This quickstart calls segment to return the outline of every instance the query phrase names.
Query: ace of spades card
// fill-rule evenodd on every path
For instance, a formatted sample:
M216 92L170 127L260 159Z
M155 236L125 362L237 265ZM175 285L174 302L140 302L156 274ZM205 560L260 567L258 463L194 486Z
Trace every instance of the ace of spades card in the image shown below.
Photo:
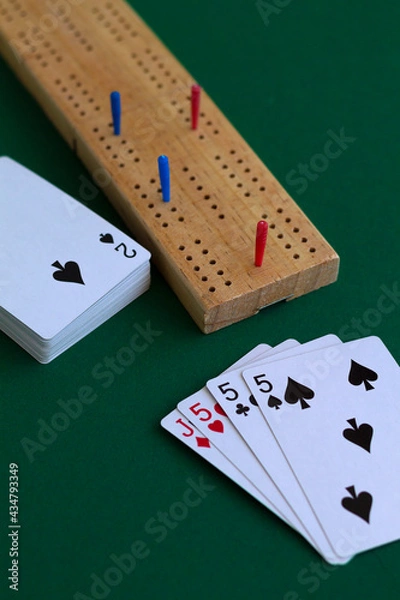
M0 328L42 362L46 362L90 331L147 289L149 282L149 253L133 240L83 205L32 172L5 156L0 161L0 234L2 255L0 279L5 282L0 289ZM62 342L57 338L63 331L66 342ZM49 350L53 340L56 347L54 351Z
M370 337L362 340L343 344L334 362L324 369L317 369L321 356L320 350L300 356L245 370L243 375L283 453L336 553L344 558L400 538L400 488L399 469L400 399L399 395L400 371L397 363L379 338ZM269 402L270 394L282 402L277 411L275 402ZM271 384L266 389L265 380Z

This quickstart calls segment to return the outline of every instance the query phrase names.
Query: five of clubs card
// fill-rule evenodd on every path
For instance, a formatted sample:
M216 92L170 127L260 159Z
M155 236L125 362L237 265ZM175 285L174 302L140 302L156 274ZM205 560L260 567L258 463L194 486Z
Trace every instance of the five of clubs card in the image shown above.
M327 562L338 565L347 563L354 555L400 539L400 453L396 450L400 432L399 366L381 340L375 337L343 343L334 335L328 335L302 345L293 340L288 340L274 348L261 344L220 375L208 381L203 389L182 401L161 423L163 427L224 473L306 539Z
M0 165L0 328L42 363L47 363L89 333L149 288L150 282L150 254L134 240L80 203L35 174L7 157L1 157Z

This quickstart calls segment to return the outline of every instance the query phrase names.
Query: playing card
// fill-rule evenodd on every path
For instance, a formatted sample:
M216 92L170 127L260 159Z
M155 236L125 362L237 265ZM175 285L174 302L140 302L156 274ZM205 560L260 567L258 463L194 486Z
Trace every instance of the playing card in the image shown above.
M268 501L268 507L282 518L312 543L307 533L285 498L280 494L275 485L251 450L244 441L238 432L232 425L224 412L205 387L203 389L182 401L178 405L178 409L188 418L190 422L195 424L204 435L209 438L228 459L249 479ZM272 353L279 356L279 352L299 344L293 340L289 340L265 354L268 355ZM247 354L243 359L230 368L237 368L250 358Z
M260 464L227 418L225 413L215 401L207 389L203 388L196 393L177 404L179 411L188 418L191 423L195 424L204 435L250 480L263 495L267 499L270 509L288 522L292 519L291 524L301 529L301 525L286 503L277 495L274 484L269 480ZM248 364L261 357L265 357L272 351L270 346L264 344L258 346L231 366L228 370L240 367L244 368ZM289 340L282 345L284 350L297 344L294 340ZM274 499L280 503L279 509L273 504Z
M400 455L397 450L400 430L400 406L398 395L400 370L396 362L382 342L376 336L359 341L346 343L331 350L318 350L308 354L245 370L244 377L268 423L269 427L287 460L312 509L336 554L344 558L400 538L400 485L399 481ZM271 394L281 401L277 408L268 404Z
M233 463L229 460L191 423L175 408L172 412L162 419L161 423L162 427L172 434L236 483L261 503L271 510L268 501L250 481L237 469Z
M129 276L137 271L140 285L137 290L131 287L123 299L126 304L143 291L148 283L145 276L145 269L150 257L148 251L96 214L41 178L8 158L4 157L0 159L0 253L2 257L0 265L0 316L4 321L6 316L15 329L21 323L42 340L50 340L111 291L116 294L123 291ZM104 303L98 309L105 311ZM21 328L20 336L26 335Z
M266 423L257 405L256 398L251 394L242 377L240 369L222 375L207 382L207 387L227 414L232 423L263 466L285 503L290 505L291 509L295 514L315 546L327 561L337 563L341 561L334 551L316 518L304 494ZM326 336L301 347L301 353L317 348L332 346L340 341L336 336ZM270 359L274 361L300 351L295 348ZM276 411L281 398L276 398L271 409ZM269 400L275 396L269 393ZM275 499L275 504L279 507L279 502ZM270 385L265 381L266 386Z

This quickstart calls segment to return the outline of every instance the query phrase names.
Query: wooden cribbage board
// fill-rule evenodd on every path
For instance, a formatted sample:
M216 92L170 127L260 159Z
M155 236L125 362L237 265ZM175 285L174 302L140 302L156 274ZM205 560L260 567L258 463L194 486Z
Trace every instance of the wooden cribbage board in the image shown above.
M335 281L338 273L339 257L207 95L202 91L199 127L193 132L190 122L190 89L193 79L131 8L121 0L60 0L48 3L37 0L0 0L0 51L69 144L81 159L141 244L151 251L156 264L202 331L209 333L250 316L269 304L299 296ZM269 221L268 244L262 268L253 266L256 223L261 219ZM159 187L157 156L168 154L171 168L171 202L163 203ZM109 93L114 90L121 92L122 110L121 136L113 136Z

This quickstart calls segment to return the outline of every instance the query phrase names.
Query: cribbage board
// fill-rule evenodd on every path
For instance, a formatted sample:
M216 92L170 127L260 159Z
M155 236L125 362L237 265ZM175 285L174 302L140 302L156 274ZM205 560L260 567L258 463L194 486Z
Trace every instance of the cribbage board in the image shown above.
M90 172L96 184L101 187L140 243L151 251L155 263L202 331L209 333L255 314L262 308L281 300L291 299L336 281L340 258L203 90L198 130L192 130L190 122L190 88L195 81L133 10L122 1L60 0L51 12L50 4L32 0L0 0L0 50L7 61ZM253 266L256 225L262 218L270 223L267 248L262 268ZM161 154L168 155L171 168L171 202L162 201L156 158ZM121 136L113 135L110 107L110 92L120 91L122 104Z

